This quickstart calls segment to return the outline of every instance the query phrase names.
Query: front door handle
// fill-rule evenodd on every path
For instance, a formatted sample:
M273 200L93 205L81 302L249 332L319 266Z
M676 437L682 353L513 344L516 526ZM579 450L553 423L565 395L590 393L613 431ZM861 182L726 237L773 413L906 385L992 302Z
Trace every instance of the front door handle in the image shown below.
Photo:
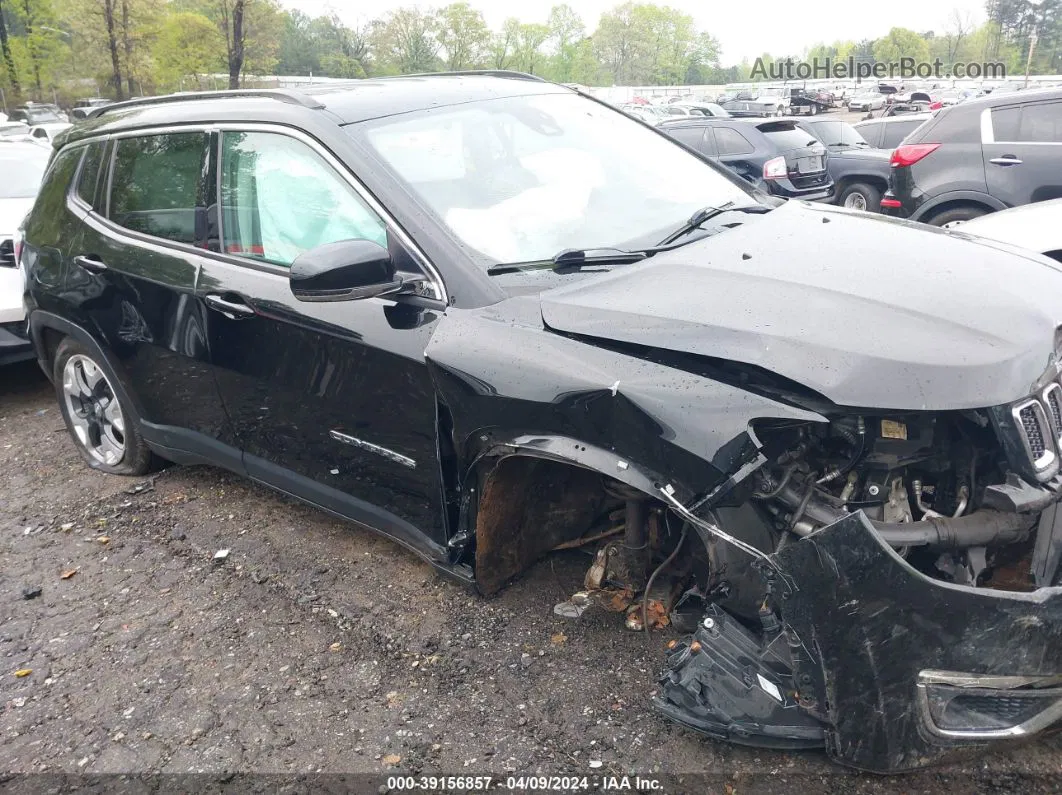
M74 257L74 263L87 272L94 274L99 274L105 272L108 268L105 263L91 255L80 255Z
M231 319L238 319L244 317L249 317L255 315L255 310L244 302L237 300L235 301L226 299L219 295L213 294L207 294L204 300L208 307L225 315Z
M1023 161L1012 155L1006 155L996 158L992 158L989 162L993 164L1006 166L1022 164Z

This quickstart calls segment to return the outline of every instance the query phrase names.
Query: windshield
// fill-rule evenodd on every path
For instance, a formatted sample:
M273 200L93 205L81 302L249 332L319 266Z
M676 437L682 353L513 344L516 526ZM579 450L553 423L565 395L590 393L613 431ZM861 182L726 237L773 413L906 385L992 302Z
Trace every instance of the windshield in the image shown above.
M753 204L752 196L675 142L608 108L574 94L548 94L481 101L389 117L346 127L351 134L362 136L383 161L461 242L479 252L488 264L548 260L563 249L624 248L652 245L685 222L696 211L706 206Z
M50 153L41 147L40 152L28 150L20 146L18 152L0 152L0 172L5 176L0 182L0 199L23 198L31 198L35 196L41 183ZM15 144L6 144L3 146L15 146Z
M63 120L56 112L48 109L28 110L26 114L31 124L44 124L56 122L62 122Z
M849 123L838 121L809 123L809 125L814 134L827 146L864 146L868 145L864 138Z

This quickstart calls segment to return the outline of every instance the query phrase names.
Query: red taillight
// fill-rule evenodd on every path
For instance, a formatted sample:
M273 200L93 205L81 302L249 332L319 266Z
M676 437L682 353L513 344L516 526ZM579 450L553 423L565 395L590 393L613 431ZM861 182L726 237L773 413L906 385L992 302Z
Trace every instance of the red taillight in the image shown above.
M788 168L784 157L776 157L764 163L763 170L763 179L766 180L785 178L788 174Z
M900 200L890 198L882 198L880 201L880 206L884 208L896 209L902 207L902 204Z
M912 165L918 162L936 150L941 145L938 143L924 143L922 144L908 144L897 147L893 152L890 159L890 167L903 167Z
M930 110L938 110L943 107L943 103L941 101L937 101L930 104L929 107Z

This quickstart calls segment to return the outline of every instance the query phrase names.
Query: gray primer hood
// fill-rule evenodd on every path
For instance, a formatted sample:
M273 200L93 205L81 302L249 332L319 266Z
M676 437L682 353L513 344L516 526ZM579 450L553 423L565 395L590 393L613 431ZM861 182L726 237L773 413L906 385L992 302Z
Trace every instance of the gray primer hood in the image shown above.
M763 367L804 385L845 406L913 410L965 409L997 405L1025 397L1054 359L1054 332L1062 322L1062 274L1050 260L921 225L799 202L789 202L764 217L750 217L746 224L635 265L620 266L599 277L541 294L542 320L554 330L731 360Z

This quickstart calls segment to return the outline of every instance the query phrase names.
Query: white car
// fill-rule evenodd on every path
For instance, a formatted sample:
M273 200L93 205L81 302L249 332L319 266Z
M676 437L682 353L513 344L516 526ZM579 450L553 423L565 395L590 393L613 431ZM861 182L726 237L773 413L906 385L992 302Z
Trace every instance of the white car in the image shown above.
M886 100L886 95L876 92L863 92L853 97L848 103L848 109L851 111L858 111L862 112L878 110L884 107Z
M23 299L24 285L22 272L17 263L15 252L17 230L33 205L49 159L50 151L36 143L17 141L0 141L0 200L0 365L33 358L34 354L26 335Z
M955 221L944 225L948 229L959 229L965 233L1025 248L1062 262L1062 199L1054 199L1021 206L985 215L966 221Z
M66 122L53 122L36 125L29 128L29 132L31 137L39 141L51 144L56 135L72 127L72 123Z

